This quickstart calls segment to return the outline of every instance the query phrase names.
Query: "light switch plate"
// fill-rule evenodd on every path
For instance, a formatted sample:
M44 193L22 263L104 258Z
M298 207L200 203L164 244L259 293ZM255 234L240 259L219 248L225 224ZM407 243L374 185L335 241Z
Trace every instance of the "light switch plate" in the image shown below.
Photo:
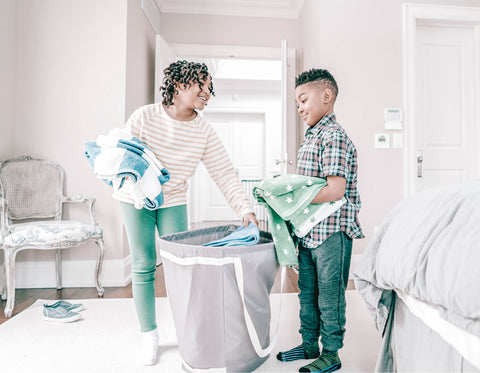
M395 148L400 149L398 148L403 148L403 134L401 133L393 133L392 136L392 147Z

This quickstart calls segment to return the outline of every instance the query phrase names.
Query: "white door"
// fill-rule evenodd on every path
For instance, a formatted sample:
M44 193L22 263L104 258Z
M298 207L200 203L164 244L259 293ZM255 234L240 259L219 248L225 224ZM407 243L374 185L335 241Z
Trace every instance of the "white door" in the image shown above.
M239 113L211 113L203 113L207 121L213 126L227 150L240 179L253 180L263 179L265 175L265 120L263 114ZM192 199L191 208L191 221L222 221L239 220L228 204L219 189L209 175L203 164L200 164L191 182Z
M296 56L295 49L289 49L286 40L282 40L281 50L282 72L282 112L281 135L281 145L282 149L280 158L275 160L275 163L279 163L281 173L296 173L296 168L297 150L299 145L298 138L303 139L303 134L297 137L298 130L297 119L298 121L295 99L295 82L296 66L295 62Z
M476 77L480 69L476 60L475 31L473 27L445 26L429 26L417 27L415 90L415 127L413 131L415 159L414 175L409 175L414 180L415 192L430 187L457 183L476 177L476 162L478 149L476 128L480 122L477 116L478 104L478 89Z

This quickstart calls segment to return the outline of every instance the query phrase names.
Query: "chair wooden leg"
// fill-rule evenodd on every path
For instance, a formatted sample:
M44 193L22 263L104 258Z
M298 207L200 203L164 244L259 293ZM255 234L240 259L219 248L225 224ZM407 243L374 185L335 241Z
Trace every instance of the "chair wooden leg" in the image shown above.
M16 251L5 251L5 268L6 288L7 302L5 306L4 313L6 317L11 317L13 311L15 299L15 263Z
M61 290L62 288L62 254L60 249L57 249L56 252L56 286L57 290Z
M6 293L7 289L6 284L6 276L5 265L3 265L3 277L0 290L1 299L4 300L8 299L7 298L7 294Z
M104 293L104 289L101 284L99 279L102 268L103 262L104 252L104 248L103 239L100 239L95 241L99 248L99 255L96 263L95 276L95 283L97 291L99 297L102 297Z

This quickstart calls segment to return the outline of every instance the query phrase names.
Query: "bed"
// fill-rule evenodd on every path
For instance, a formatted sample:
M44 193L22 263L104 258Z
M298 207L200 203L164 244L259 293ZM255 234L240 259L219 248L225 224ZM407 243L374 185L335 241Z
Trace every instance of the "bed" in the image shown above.
M376 366L376 372L480 372L480 179L461 184L430 189L417 193L395 206L385 218L364 252L361 263L354 271L355 286L363 298L383 339Z

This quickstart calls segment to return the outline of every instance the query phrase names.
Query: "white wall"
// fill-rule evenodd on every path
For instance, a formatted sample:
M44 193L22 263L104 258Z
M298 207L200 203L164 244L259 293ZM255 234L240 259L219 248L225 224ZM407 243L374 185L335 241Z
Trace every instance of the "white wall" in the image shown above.
M115 127L122 127L133 107L153 102L152 84L153 80L153 32L142 13L140 0L41 0L19 0L18 8L16 110L15 134L12 140L15 155L29 154L33 156L51 159L61 164L65 169L67 177L67 195L86 194L96 197L96 214L98 222L104 229L106 251L102 281L107 286L127 284L129 273L128 249L125 244L118 203L111 198L111 188L95 177L84 155L84 144ZM35 253L31 252L21 252L17 258L17 287L54 286L53 253ZM73 249L64 252L64 286L93 286L93 265L97 255L97 250L94 243L82 246L83 250ZM73 219L88 220L88 215L83 206L73 206L67 209L67 216ZM32 270L33 262L44 269L36 276ZM84 276L90 272L92 276Z
M0 49L2 53L0 60L0 111L2 114L2 118L0 122L0 160L11 157L13 153L13 144L12 140L14 131L15 115L15 89L16 67L16 44L17 0L0 0Z
M281 39L287 39L290 47L297 48L297 73L312 68L328 68L337 79L340 93L336 106L337 119L344 126L357 147L359 164L359 189L363 203L360 219L367 239L354 241L354 252L359 253L363 251L377 226L389 210L404 197L403 149L374 149L374 133L384 132L383 109L389 107L403 108L402 21L402 0L368 0L360 1L338 0L306 0L298 20L279 20L250 17L227 17L162 14L162 34L165 40L170 43L220 44L258 46L278 46ZM462 6L480 6L480 0L419 0L418 3L425 3ZM298 120L290 125L297 126L299 138L303 137L305 126Z
M123 126L126 118L136 107L153 101L151 91L153 78L153 32L147 26L140 10L140 0L0 0L0 107L2 114L0 145L0 157L26 154L53 159L65 167L67 175L67 193L71 195L84 193L97 197L97 220L105 228L106 260L102 278L105 285L120 285L128 276L128 255L117 203L111 199L109 188L94 177L83 155L84 143L114 127ZM361 2L342 0L305 0L305 6L298 20L275 19L248 17L221 17L163 14L161 28L164 39L170 43L262 46L279 47L281 39L287 39L290 47L296 47L301 60L297 72L312 67L327 67L337 78L340 88L336 111L340 122L346 128L356 145L359 153L359 188L364 204L360 217L368 239L355 242L355 252L361 252L386 212L403 197L403 167L402 150L374 150L373 133L383 131L383 107L403 107L402 66L402 0L365 0ZM22 253L19 257L17 286L54 286L53 256ZM65 253L65 282L67 286L91 286L93 282L93 263L97 254L94 245L86 245L83 250L72 250ZM480 6L480 0L430 0L422 3ZM87 214L78 206L67 211L72 218L87 219ZM91 282L85 284L83 272L92 271ZM42 266L41 277L33 268L33 264Z
M180 14L162 13L161 33L162 37L169 43L204 44L252 46L269 47L280 47L283 39L287 40L290 46L296 43L298 23L293 19L283 19L252 17L217 16Z
M373 142L375 132L393 132L384 130L383 109L389 107L404 107L403 98L402 5L406 1L396 0L385 1L371 0L356 1L338 0L306 0L299 19L299 54L303 56L302 71L314 67L328 69L335 77L339 86L339 95L336 105L337 119L346 129L358 149L359 173L359 181L358 185L363 204L360 214L360 220L367 239L355 241L354 251L361 252L368 242L373 233L375 226L379 224L387 212L398 202L404 198L403 149L375 149ZM415 1L422 3L480 6L479 0Z
M312 68L326 68L333 74L339 86L339 94L335 108L337 119L347 131L357 148L359 165L358 186L363 205L359 216L362 227L367 240L354 240L354 250L361 251L373 232L374 226L379 224L384 216L393 205L403 197L403 181L402 160L403 154L401 149L373 149L374 132L383 132L383 107L402 107L402 13L400 1L364 1L360 2L334 1L310 1L306 0L300 16L299 54L303 56L300 71ZM319 13L323 22L317 22ZM375 11L371 10L375 2Z
M126 91L125 114L127 119L134 110L146 103L154 103L154 96L155 82L152 78L155 74L155 34L140 6L141 0L128 0L127 37L126 81Z

